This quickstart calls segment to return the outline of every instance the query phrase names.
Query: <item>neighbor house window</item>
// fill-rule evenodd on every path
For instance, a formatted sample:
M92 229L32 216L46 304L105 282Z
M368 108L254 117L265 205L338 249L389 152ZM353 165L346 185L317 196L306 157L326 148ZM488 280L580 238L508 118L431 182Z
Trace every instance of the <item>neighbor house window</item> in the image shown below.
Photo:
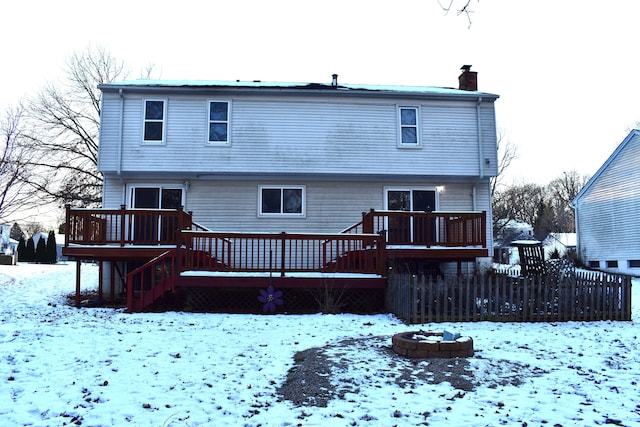
M166 106L166 100L144 100L144 117L143 142L163 143L165 140L165 128Z
M284 187L272 186L261 186L259 194L259 216L279 215L298 216L305 216L305 188L302 186L288 186Z
M628 262L629 264L629 268L640 268L640 260L629 260Z
M227 101L209 100L208 115L208 142L212 144L222 143L227 144L229 143L229 122L230 102Z
M618 261L616 260L607 260L606 263L607 268L617 268L618 266Z
M419 123L420 111L418 107L402 107L398 107L398 120L399 146L406 147L416 147L420 146L420 134Z
M599 268L600 264L599 261L594 261L592 260L588 262L588 266L591 268Z

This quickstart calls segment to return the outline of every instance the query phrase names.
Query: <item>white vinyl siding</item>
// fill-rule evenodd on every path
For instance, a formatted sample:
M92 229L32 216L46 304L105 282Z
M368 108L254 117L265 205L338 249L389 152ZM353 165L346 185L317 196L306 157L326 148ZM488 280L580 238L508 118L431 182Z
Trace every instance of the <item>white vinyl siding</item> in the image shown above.
M306 200L305 217L291 217L279 215L268 217L256 216L259 200L258 192L261 185L253 181L239 181L235 180L213 181L192 181L189 192L186 209L193 211L195 220L203 225L217 230L279 232L313 232L334 233L339 232L361 220L363 212L367 212L371 209L381 210L385 209L385 189L388 183L379 181L363 182L342 182L338 185L331 181L304 182ZM438 211L473 211L473 203L470 194L473 183L453 183L444 185L444 191L438 195ZM490 223L489 185L484 183L477 186L477 191L479 204L478 211L487 210L487 229L490 233ZM397 185L403 188L435 188L434 183L406 182Z
M201 141L208 141L208 102L212 97L191 95L172 95L166 101L165 145L161 147L139 145L142 138L143 97L125 92L124 104L121 161L118 165L118 147L120 136L117 132L102 132L101 151L107 158L100 158L101 171L121 171L180 173L245 174L248 168L254 173L388 175L409 176L476 177L480 175L476 101L423 100L419 106L419 130L423 150L398 150L398 118L397 105L409 105L396 100L374 99L361 100L297 97L286 100L270 97L237 96L233 100L228 135L234 146L225 145L225 151L213 150ZM495 175L497 168L497 154L495 148L495 125L492 102L481 105L482 152L487 161L483 174L487 176ZM103 100L103 125L118 128L121 99L117 96L106 96Z
M599 261L602 267L614 268L612 261L617 262L617 270L629 268L629 260L640 260L640 230L639 226L640 198L640 163L640 133L637 133L611 161L584 193L576 203L578 243L578 254L584 262Z

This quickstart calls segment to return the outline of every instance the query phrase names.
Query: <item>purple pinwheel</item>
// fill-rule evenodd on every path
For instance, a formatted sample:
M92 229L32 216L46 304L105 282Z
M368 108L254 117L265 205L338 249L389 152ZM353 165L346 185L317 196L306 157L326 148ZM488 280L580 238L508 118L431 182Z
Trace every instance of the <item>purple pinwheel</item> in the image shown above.
M258 300L264 304L263 309L264 312L275 312L276 308L276 305L283 305L282 295L282 291L275 291L273 286L269 285L266 291L261 289L258 298Z

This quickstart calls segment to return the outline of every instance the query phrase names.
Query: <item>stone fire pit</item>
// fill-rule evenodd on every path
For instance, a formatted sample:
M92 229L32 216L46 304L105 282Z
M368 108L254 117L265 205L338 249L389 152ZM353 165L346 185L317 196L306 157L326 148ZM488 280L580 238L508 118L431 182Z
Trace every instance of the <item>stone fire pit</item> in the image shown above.
M471 357L474 353L472 337L460 337L459 334L454 334L447 332L419 331L413 331L395 334L392 338L392 345L394 352L402 356L413 358L444 358Z

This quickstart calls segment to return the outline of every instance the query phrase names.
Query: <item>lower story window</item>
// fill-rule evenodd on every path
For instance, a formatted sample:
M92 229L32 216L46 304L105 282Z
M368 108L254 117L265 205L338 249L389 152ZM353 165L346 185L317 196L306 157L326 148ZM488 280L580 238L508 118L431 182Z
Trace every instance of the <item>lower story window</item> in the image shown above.
M616 260L607 260L606 262L607 268L618 268L618 261Z
M296 216L305 216L305 187L301 186L261 186L259 194L259 216L279 215Z
M629 267L632 268L640 268L640 260L629 260Z

